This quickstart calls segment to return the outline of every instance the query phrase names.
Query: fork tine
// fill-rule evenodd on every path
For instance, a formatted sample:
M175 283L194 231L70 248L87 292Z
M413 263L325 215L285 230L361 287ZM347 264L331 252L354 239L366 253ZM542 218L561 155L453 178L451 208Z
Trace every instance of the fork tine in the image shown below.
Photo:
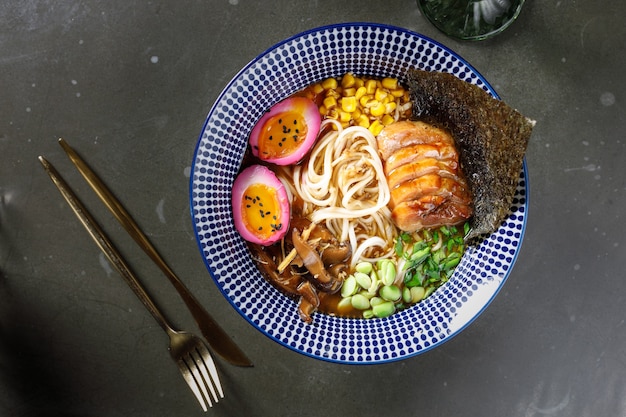
M201 367L204 364L198 363L191 350L185 359L192 373L194 378L209 406L212 407L212 403L218 400L213 391L210 381L206 381L203 374L205 373ZM209 392L207 390L207 384L211 389L213 396L209 396Z
M197 359L198 365L204 376L204 378L212 392L215 402L218 402L219 400L215 392L216 387L220 398L224 398L224 395L220 380L218 371L211 354L204 343L200 342L196 347L196 350L199 355ZM212 384L208 382L212 380Z
M196 378L193 374L191 369L196 369L195 365L190 368L188 364L184 359L180 359L178 362L179 367L184 378L190 388L196 397L205 413L207 410L207 405L201 392L199 388L198 383ZM209 407L213 407L210 398L207 397Z
M197 375L198 379L198 384L200 385L204 395L211 399L216 403L220 400L217 396L214 385L208 373L205 365L201 357L197 351L194 351L189 353L190 358L189 359L195 363L195 368L194 375ZM210 397L207 388L209 389L210 393Z

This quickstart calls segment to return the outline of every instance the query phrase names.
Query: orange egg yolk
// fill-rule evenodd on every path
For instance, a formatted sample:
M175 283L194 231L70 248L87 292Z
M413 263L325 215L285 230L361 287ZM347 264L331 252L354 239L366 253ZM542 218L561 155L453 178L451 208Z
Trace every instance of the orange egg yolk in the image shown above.
M242 201L242 211L243 221L247 229L253 234L262 239L267 239L283 227L281 220L281 212L275 189L259 183L251 185L247 188Z
M302 113L295 111L286 111L269 118L264 125L259 137L259 153L266 158L270 158L283 157L292 154L300 145L306 137L307 131L307 125Z

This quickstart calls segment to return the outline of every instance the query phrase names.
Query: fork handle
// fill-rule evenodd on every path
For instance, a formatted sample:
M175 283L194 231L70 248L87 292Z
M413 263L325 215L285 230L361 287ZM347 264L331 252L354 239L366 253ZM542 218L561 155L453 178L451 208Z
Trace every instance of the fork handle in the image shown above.
M119 272L136 295L152 315L161 327L169 334L174 332L173 328L136 277L121 255L84 205L61 176L51 163L50 163L43 157L39 155L39 160L57 188L70 206L92 238L112 264L115 269Z

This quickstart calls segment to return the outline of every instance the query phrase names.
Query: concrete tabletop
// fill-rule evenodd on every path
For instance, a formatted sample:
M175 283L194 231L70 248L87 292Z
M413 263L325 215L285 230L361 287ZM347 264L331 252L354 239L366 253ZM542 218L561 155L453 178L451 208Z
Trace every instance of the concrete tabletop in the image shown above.
M626 153L625 2L527 1L517 21L500 36L481 42L462 42L444 36L422 16L415 1L272 1L220 0L183 2L119 0L47 1L17 0L0 4L0 416L84 417L197 416L204 415L168 356L166 336L90 240L37 161L39 154L53 162L110 234L157 301L178 327L196 330L193 320L167 280L121 229L69 163L56 141L62 137L81 153L113 189L183 281L253 361L254 368L238 368L217 358L226 397L206 415L223 416L590 416L626 416L626 278L623 265L626 258ZM365 366L336 364L309 358L284 347L259 332L231 307L208 274L196 241L189 206L189 179L194 150L208 111L226 84L242 67L272 45L300 32L323 25L353 21L384 23L422 33L459 53L489 81L503 100L537 121L526 155L530 191L527 229L517 262L498 296L468 328L436 349L398 362Z

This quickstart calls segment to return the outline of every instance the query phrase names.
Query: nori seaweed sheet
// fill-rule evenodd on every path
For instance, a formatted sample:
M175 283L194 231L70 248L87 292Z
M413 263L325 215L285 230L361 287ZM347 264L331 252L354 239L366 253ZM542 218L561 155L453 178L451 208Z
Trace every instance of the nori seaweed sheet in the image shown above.
M414 69L407 74L407 84L413 104L413 117L443 126L451 132L459 152L461 168L465 175L473 196L474 214L470 224L472 228L465 238L468 243L483 235L493 233L509 215L522 167L524 156L535 122L526 117L500 100L495 99L481 88L447 73L426 71Z

